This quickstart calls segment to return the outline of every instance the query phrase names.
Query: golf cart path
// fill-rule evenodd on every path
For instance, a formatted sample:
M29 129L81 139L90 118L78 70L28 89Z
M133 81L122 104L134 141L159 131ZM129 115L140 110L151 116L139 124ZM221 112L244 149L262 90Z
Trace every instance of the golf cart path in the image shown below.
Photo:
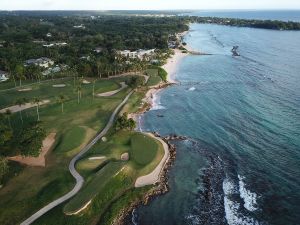
M101 132L97 134L95 138L80 151L71 161L69 165L69 170L73 177L76 179L76 183L73 189L69 192L63 196L48 204L20 224L23 225L28 225L32 223L40 217L55 207L68 200L77 194L83 185L84 181L84 178L76 171L75 166L76 162L92 147L95 143L105 135L112 126L114 122L115 118L118 114L120 110L126 103L131 95L132 95L133 91L131 91L117 107L112 114L108 122L105 127Z

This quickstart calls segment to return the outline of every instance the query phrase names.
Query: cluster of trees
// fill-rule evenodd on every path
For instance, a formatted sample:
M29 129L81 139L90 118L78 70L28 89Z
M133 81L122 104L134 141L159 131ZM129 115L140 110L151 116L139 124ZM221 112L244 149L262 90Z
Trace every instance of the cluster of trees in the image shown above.
M141 86L145 84L145 78L142 76L133 76L126 80L126 84L132 88L136 88Z
M11 121L10 122L11 113L7 113L3 114L0 114L0 186L4 176L9 170L8 161L5 157L17 155L19 154L23 156L37 156L40 154L40 150L42 146L42 142L46 135L45 130L41 127L39 122L32 122L24 123L22 127L18 130L12 128Z
M128 119L128 115L125 111L121 117L120 115L116 121L115 129L118 130L133 130L136 126L136 125L135 121L131 118Z
M242 27L261 28L267 29L282 30L300 30L300 23L298 22L287 21L269 20L244 19L240 19L211 17L201 17L193 16L188 19L192 22L201 23L210 23L223 25L236 26Z
M124 16L108 16L103 15L92 18L88 15L80 16L70 13L66 16L53 14L47 12L36 15L32 14L15 13L12 15L9 13L0 12L0 42L2 47L0 47L0 69L16 74L20 77L24 76L28 79L38 79L40 72L37 68L21 68L25 60L32 58L47 57L52 59L58 64L65 64L75 69L78 73L90 76L96 75L101 76L108 76L119 71L137 70L141 63L135 62L131 64L125 63L126 59L116 60L116 51L126 49L130 50L145 49L167 49L169 36L174 33L181 32L188 29L187 23L187 19L182 17L146 17ZM43 43L50 43L53 42L65 42L68 44L64 46L43 47ZM84 24L84 28L74 28L74 25L79 25ZM102 49L98 52L93 51L97 47ZM51 37L46 36L50 33Z

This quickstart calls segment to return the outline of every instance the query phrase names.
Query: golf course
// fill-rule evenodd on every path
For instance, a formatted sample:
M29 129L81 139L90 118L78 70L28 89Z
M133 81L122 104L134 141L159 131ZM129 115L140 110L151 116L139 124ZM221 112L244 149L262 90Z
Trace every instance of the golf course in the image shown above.
M25 87L19 87L13 88L6 83L0 84L0 109L5 113L8 109L12 111L8 118L15 133L28 123L39 120L40 126L45 130L46 134L52 134L55 139L45 155L45 166L33 166L24 162L9 161L10 167L13 168L0 191L1 203L0 224L17 224L25 220L40 209L71 191L75 184L75 180L69 172L69 162L106 126L112 114L128 94L132 91L132 87L125 85L132 76L119 76L111 79L93 79L65 78L32 83L27 82ZM152 185L138 188L133 187L137 178L148 174L155 169L164 156L164 150L162 144L149 135L125 129L116 130L113 123L103 137L92 145L89 150L76 161L75 167L84 180L82 186L77 194L38 218L33 224L56 224L88 224L98 220L102 224L107 224L130 202L142 198L144 193L152 188ZM148 88L148 84L135 89L117 115L126 112L134 112L142 107L142 99ZM161 81L154 70L149 70L149 81L152 85ZM17 104L20 94L28 103ZM38 97L39 101L34 103L33 99ZM15 154L12 148L10 156Z

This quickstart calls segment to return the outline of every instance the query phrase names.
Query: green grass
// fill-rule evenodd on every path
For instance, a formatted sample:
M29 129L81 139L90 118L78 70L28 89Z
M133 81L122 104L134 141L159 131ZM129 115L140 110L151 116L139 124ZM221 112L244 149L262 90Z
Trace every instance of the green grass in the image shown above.
M86 130L82 127L79 127L75 126L65 132L61 136L57 146L55 149L55 151L62 153L64 153L76 148L79 146L80 146L84 139L86 134Z
M147 75L151 76L150 77L147 83L147 86L153 86L159 84L162 80L158 73L158 69L147 69L146 71Z
M17 172L20 174L12 177L0 191L0 225L6 225L18 224L24 219L40 208L71 190L75 182L74 178L69 174L68 166L71 159L79 150L78 146L82 144L86 144L95 134L105 126L112 112L130 90L127 89L110 98L92 98L92 84L82 85L83 95L79 105L77 102L77 94L73 91L72 81L64 81L69 85L65 88L52 88L52 83L43 83L33 87L34 91L26 93L32 97L40 94L42 99L54 99L51 103L40 107L40 114L43 126L47 133L52 132L57 132L56 138L57 142L51 154L47 156L47 165L45 168L31 167L26 167ZM13 91L0 92L0 105L4 106L13 105L13 101L20 96L21 92ZM115 89L124 78L120 78L112 80L97 81L98 90L102 92ZM61 113L61 105L55 102L55 98L59 94L59 90L70 97L65 103L65 108L64 113ZM25 123L36 120L36 114L35 107L22 112ZM13 129L17 132L22 126L19 114L15 113L11 118ZM15 171L13 167L11 171Z
M147 135L140 133L136 133L132 135L131 140L131 157L134 162L138 165L142 167L146 166L148 164L154 160L158 152L159 148L159 144L154 140Z
M77 100L77 93L75 89L78 85L78 81L75 82L75 87L73 79L66 79L60 80L49 81L41 84L35 83L28 87L18 87L18 89L11 90L5 91L0 92L0 109L10 106L15 105L16 100L21 97L27 98L27 99L31 100L35 97L39 97L41 99L49 99L52 103L56 103L56 98L61 94L67 96L68 99L72 100ZM100 93L109 91L117 89L119 86L119 78L114 80L97 80L95 83L95 93ZM82 84L82 96L92 96L93 84L92 83L88 84ZM19 92L18 90L23 88L32 88L32 90L30 91ZM64 84L67 86L58 88L52 86L56 84Z
M69 161L78 151L80 145L86 143L100 130L105 126L112 112L130 90L126 89L114 96L105 98L92 98L92 84L82 85L83 98L78 105L77 96L71 81L65 81L67 88L52 88L53 83L44 83L33 87L33 91L26 93L29 98L39 94L42 99L51 99L51 103L40 107L40 115L43 127L49 132L57 132L57 142L51 154L47 155L47 168L41 168L27 167L20 171L18 175L9 180L4 188L0 189L0 225L17 224L43 206L71 190L75 182L68 170ZM129 192L132 188L137 177L151 172L163 157L163 150L159 143L149 137L145 137L134 132L122 131L115 133L112 128L107 135L107 142L99 141L76 165L80 172L85 178L86 182L79 194L64 206L60 206L45 215L34 224L90 224L100 219L105 222L102 218L107 218L115 214L121 208L137 197L142 195L143 191L139 192ZM113 80L97 81L96 92L104 92L116 89L124 78L118 78ZM11 91L6 91L0 93L0 105L12 105L12 101L19 96L21 92ZM93 197L92 205L79 216L67 216L63 214L63 209L78 209L87 202ZM34 107L23 112L25 123L36 120L36 112ZM61 106L55 100L60 91L69 97L64 106L65 111L61 114ZM129 107L133 110L138 107L137 101L142 98L143 93L136 93L129 101ZM12 125L15 130L20 129L21 125L18 113L12 115ZM126 162L120 162L120 155L127 151L130 156L130 160ZM88 161L88 157L99 156L106 156L105 160ZM116 176L113 176L124 166L124 170ZM141 146L148 146L140 150ZM123 196L127 196L123 201Z

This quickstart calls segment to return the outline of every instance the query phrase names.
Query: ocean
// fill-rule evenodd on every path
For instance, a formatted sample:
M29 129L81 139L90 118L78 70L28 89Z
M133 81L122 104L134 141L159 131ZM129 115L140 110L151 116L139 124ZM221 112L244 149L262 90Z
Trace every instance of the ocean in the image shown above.
M252 19L269 20L291 21L293 21L300 22L300 10L225 10L227 11L221 10L202 10L200 11L194 11L187 13L183 13L182 15L202 16L206 17L207 16L215 17L228 18Z
M144 225L220 225L224 224L235 225L256 225L260 224L281 225L298 225L300 220L300 31L280 31L212 25L192 24L185 40L193 49L212 54L208 56L200 56L190 55L184 58L178 66L175 77L179 84L164 89L155 97L155 107L141 117L140 127L144 131L156 131L163 135L174 134L187 136L188 140L175 142L177 149L177 158L169 174L170 191L166 194L156 198L147 206L142 206L133 212L133 224ZM235 44L239 46L240 57L232 57L231 49Z

